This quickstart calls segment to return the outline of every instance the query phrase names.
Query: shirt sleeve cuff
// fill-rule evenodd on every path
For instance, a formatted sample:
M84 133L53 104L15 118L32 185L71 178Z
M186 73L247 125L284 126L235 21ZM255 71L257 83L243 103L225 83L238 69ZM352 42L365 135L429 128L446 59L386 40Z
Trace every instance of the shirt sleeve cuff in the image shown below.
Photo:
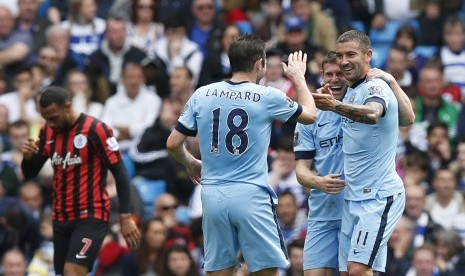
M382 117L384 117L386 113L387 107L386 109L386 104L384 99L377 97L371 97L367 99L366 100L364 103L365 104L369 102L375 102L380 103L383 107L383 112L381 116Z
M178 122L175 128L178 131L183 134L187 136L190 136L195 137L197 134L197 130L191 130L187 128L179 122Z
M315 150L310 150L312 151L295 151L295 160L296 160L305 159L303 160L313 159L315 155Z
M287 121L288 122L294 121L299 117L303 110L302 106L299 103L298 106L295 112Z

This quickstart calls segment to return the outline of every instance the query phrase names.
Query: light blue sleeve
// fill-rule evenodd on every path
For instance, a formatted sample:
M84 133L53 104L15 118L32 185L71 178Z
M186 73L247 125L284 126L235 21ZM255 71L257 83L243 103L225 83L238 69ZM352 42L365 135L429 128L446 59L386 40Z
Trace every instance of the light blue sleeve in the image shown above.
M197 112L195 111L197 104L198 100L196 96L198 94L194 93L185 105L178 120L179 123L187 129L191 131L197 131L197 125L196 116Z
M302 151L314 151L315 149L315 144L313 130L315 124L308 125L304 125L297 122L294 135L294 150L295 152Z
M265 97L267 101L267 107L268 111L273 119L281 121L286 122L293 118L297 118L302 111L302 107L298 103L287 97L285 93L278 89L270 87L267 87Z
M363 103L365 104L369 102L377 102L383 105L384 108L383 115L386 113L389 107L389 102L390 94L393 93L391 89L387 84L386 82L380 79L373 79L375 80L368 81L365 85L364 98Z

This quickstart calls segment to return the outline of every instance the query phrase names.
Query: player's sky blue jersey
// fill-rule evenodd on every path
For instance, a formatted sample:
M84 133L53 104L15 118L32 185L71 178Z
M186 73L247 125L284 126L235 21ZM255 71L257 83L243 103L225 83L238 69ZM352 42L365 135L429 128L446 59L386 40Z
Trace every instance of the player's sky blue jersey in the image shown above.
M368 81L362 79L349 88L343 100L344 103L362 105L368 102L373 101L381 103L384 107L384 113L377 124L371 125L357 122L345 117L341 117L344 139L343 147L344 151L344 174L348 185L345 189L345 199L350 200L357 200L374 199L378 193L383 198L404 191L403 184L395 169L395 158L397 142L399 131L398 106L397 100L393 92L385 82L380 79L376 79Z
M294 136L294 150L296 159L312 159L317 175L324 176L332 173L339 174L343 174L343 149L342 151L343 135L341 125L341 116L334 112L318 110L316 123L309 125L297 124ZM341 219L342 209L343 192L333 195L327 194L318 189L312 189L308 200L309 208L309 219L316 221L336 220Z
M287 121L298 117L302 111L302 106L288 98L282 91L271 87L267 87L248 82L234 83L227 81L223 81L204 86L196 90L184 108L180 117L176 129L182 133L189 135L195 135L198 131L198 137L202 162L202 185L248 183L265 187L270 190L268 178L267 155L270 140L271 128L273 120Z

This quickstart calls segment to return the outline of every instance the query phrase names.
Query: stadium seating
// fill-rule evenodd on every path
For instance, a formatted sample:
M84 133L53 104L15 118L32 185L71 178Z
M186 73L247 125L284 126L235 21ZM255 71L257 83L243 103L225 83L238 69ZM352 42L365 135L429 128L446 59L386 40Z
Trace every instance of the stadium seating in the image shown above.
M127 153L123 153L123 162L126 168L129 178L131 179L135 177L135 165L133 161L129 156Z
M417 46L414 51L418 54L421 55L426 56L424 57L430 58L434 56L438 50L439 49L435 46L425 46L419 45L421 46Z
M388 56L390 47L389 45L372 45L372 48L373 54L371 63L372 67L382 68Z
M132 182L138 190L145 208L144 220L150 218L153 213L153 205L157 198L162 194L166 192L166 182L163 180L149 180L139 177L135 177Z
M359 20L355 20L351 22L352 28L359 31L363 32L367 31L365 29L364 23L361 21Z
M395 39L396 34L398 29L400 25L398 21L387 21L385 26L386 27L380 30L374 29L370 29L369 35L372 45L391 45Z

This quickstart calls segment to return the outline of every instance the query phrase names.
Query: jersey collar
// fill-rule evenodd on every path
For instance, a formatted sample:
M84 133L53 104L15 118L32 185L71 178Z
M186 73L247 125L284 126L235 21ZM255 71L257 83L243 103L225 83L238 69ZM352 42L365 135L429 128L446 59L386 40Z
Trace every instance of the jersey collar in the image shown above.
M366 76L362 78L353 83L350 87L350 88L355 89L355 88L366 80Z

